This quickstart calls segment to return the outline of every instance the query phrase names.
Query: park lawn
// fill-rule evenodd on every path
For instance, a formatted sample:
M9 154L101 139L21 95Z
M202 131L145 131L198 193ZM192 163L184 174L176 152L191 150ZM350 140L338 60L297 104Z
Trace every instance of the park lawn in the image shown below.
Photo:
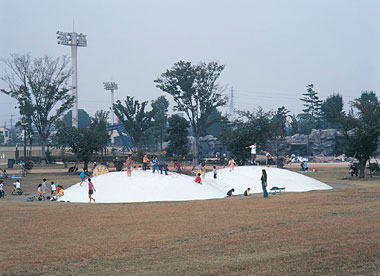
M267 199L254 197L182 202L141 203L125 204L96 204L54 203L48 204L7 201L0 202L2 216L0 226L0 275L197 275L380 275L380 179L374 178L370 180L349 180L353 188L343 188L326 191L318 191L303 193L288 193L272 196ZM342 181L345 169L328 168L312 175L324 178L333 184Z

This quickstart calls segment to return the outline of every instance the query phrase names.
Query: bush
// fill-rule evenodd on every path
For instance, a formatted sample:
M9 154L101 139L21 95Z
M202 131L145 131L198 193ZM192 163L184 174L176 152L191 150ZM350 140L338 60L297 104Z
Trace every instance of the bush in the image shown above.
M29 160L25 162L24 168L27 170L31 170L33 168L34 164L34 162L30 160Z
M123 167L123 162L119 160L114 160L113 162L115 167L117 171L121 171Z

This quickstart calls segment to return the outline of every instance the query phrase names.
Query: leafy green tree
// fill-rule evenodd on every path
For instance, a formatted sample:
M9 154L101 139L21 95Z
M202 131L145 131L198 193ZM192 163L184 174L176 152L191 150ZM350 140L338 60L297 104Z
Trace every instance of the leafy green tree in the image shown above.
M194 161L197 162L199 157L199 139L202 133L209 125L208 119L213 109L226 104L226 98L222 94L222 90L216 82L225 67L217 62L206 63L202 62L196 65L191 64L191 62L179 61L169 70L168 70L155 80L156 86L173 97L176 104L174 109L185 113L190 123L192 134L195 139L195 155Z
M169 103L165 96L159 96L157 99L152 101L151 106L152 106L153 118L152 126L150 130L153 140L154 141L158 142L160 146L160 151L162 151L163 147L163 140L164 142L167 134L166 129L166 128L168 120L168 111Z
M219 137L222 143L236 160L240 164L245 164L247 160L249 160L250 153L246 148L246 147L255 143L257 144L257 150L269 148L269 141L274 137L272 120L273 116L273 112L266 112L260 107L256 112L243 111L238 111L239 119L233 122L226 128L224 130Z
M168 138L169 144L167 148L168 153L174 155L180 156L184 156L188 153L189 149L189 145L187 137L189 133L188 134L189 122L185 119L176 114L175 114L168 118L169 125L168 132Z
M355 156L359 161L359 168L360 178L364 178L365 174L365 166L370 157L375 154L379 146L380 128L380 108L379 99L373 91L363 91L361 97L354 100L351 104L351 106L356 113L352 112L348 115L346 119L351 125L351 131L346 131L346 136L348 143L346 150L347 156Z
M277 111L272 113L272 116L270 122L271 134L269 137L273 138L269 140L269 147L268 147L271 152L277 156L278 156L278 152L280 143L283 141L287 133L286 132L286 128L288 115L289 111L283 106L279 108L278 107Z
M327 122L328 126L328 127L337 128L340 126L340 122L345 115L345 113L343 110L343 99L341 95L339 94L335 94L335 93L331 95L325 100L324 100L321 106L321 111L323 119Z
M21 116L25 118L26 121L31 122L35 125L40 137L42 149L42 160L46 162L46 144L49 138L51 129L53 125L62 114L71 108L74 99L69 93L70 89L67 82L72 72L67 67L69 61L66 57L58 58L46 57L32 59L31 55L18 55L14 54L9 58L2 60L10 71L0 78L7 83L9 87L8 90L1 89L2 92L16 99Z
M91 123L91 118L89 114L83 109L78 109L78 127L80 128L84 128L88 127ZM64 123L68 126L71 126L72 124L72 111L70 110L69 112L64 115L63 119Z
M92 119L90 126L87 128L76 128L71 126L67 126L64 122L60 121L57 125L58 131L57 133L58 145L62 147L70 147L72 152L74 153L77 159L84 162L84 167L87 168L90 161L95 152L99 152L106 146L109 136L106 130L107 123L108 117L109 112L102 111L98 111Z
M119 100L114 104L112 109L117 117L123 124L125 128L133 138L135 145L139 145L140 141L144 141L144 132L149 129L152 125L152 119L155 114L151 111L145 111L148 103L149 102L145 101L141 103L137 100L134 100L134 97L128 96L124 102L124 104Z
M292 135L299 133L298 130L299 127L297 117L294 115L290 115L290 121L288 123L287 130L287 134L291 136Z

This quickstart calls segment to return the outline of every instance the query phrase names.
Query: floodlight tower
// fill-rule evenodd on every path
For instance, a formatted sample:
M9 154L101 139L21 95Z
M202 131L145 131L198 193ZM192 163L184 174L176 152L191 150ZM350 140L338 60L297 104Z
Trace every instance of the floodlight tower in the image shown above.
M107 90L111 91L111 103L112 119L112 126L114 123L114 111L113 113L112 109L114 102L114 90L117 90L119 85L114 82L104 82L103 85L104 85L104 89Z
M78 128L78 93L77 70L77 47L87 47L87 42L86 35L82 34L83 33L78 34L75 32L70 33L57 31L56 34L57 34L58 44L67 46L71 46L72 62L72 92L74 99L74 104L72 110L72 126Z

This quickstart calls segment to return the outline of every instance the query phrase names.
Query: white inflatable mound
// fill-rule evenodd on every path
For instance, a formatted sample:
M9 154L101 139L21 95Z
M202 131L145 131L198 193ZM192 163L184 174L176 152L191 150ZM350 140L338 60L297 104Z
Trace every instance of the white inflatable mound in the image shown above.
M306 176L286 170L272 168L252 166L245 167L237 167L231 172L227 169L218 170L218 178L214 181L212 172L207 173L202 185L195 183L195 176L193 177L171 173L167 176L149 171L136 170L132 172L132 176L128 177L126 172L114 172L98 176L91 178L96 190L93 195L97 203L138 202L199 200L225 197L228 190L234 188L236 194L242 194L249 186L252 193L261 193L261 169L266 168L268 176L268 191L272 186L285 187L287 191L295 191L297 192L315 190L331 189L331 187L323 183ZM80 188L79 182L65 190L65 195L59 200L74 202L88 202L88 185L86 181Z

